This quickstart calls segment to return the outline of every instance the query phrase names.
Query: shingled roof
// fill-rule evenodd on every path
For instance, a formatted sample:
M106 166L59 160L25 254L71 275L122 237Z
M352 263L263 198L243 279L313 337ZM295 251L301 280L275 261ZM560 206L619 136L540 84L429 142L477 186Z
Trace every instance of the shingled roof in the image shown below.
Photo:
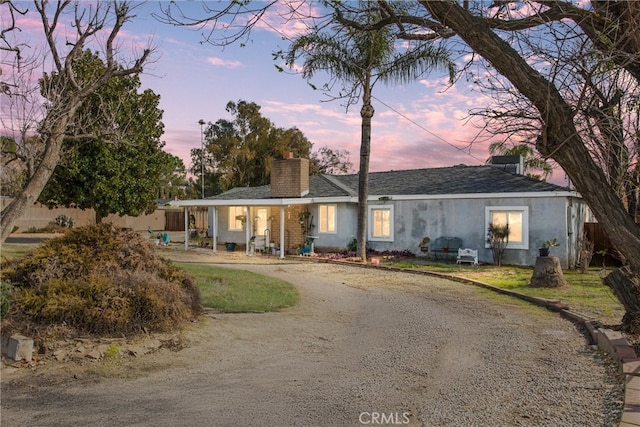
M544 182L522 175L506 171L494 166L461 166L382 172L377 172L369 174L369 194L374 195L392 194L401 195L432 195L529 192L545 192L568 191L569 189L553 184ZM357 189L358 177L356 174L336 177L349 187Z
M450 167L381 172L373 172L369 174L369 195L442 195L496 193L515 193L571 191L567 188L544 182L488 165L478 166L469 166L462 165ZM358 185L358 174L350 175L319 175L310 177L308 198L329 197L357 197ZM255 187L238 187L207 199L220 200L249 200L270 199L270 185Z

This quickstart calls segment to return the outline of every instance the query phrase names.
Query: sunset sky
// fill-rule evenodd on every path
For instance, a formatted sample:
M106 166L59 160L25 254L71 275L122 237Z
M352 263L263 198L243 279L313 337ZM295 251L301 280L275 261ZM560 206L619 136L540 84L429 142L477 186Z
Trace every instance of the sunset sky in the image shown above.
M278 72L272 53L279 49L286 50L289 46L288 38L295 34L296 28L291 24L284 24L272 16L267 18L268 25L258 25L244 47L237 45L222 48L202 43L202 31L160 23L150 15L154 12L159 13L159 2L148 2L137 6L135 19L125 25L120 46L125 49L150 43L157 48L155 60L147 66L142 77L143 89L149 88L161 96L161 107L164 111L165 150L182 158L186 166L190 166L190 149L199 147L201 139L199 119L208 123L232 117L224 110L227 102L243 100L261 105L261 113L280 128L298 127L314 145L314 151L324 146L348 150L350 159L357 172L360 140L360 105L353 106L347 111L340 101L331 101L319 90L313 90L301 76L291 72ZM488 157L488 141L469 145L478 133L480 123L468 120L469 109L488 105L489 100L474 90L473 85L462 78L451 87L445 74L433 74L409 85L388 87L378 84L375 88L370 171L377 171L444 166L460 164L475 165L484 163ZM23 36L32 32L34 39L43 32L34 13L18 19L18 27L22 22ZM185 10L201 15L199 2L179 2ZM565 175L558 169L552 179L560 183ZM328 80L320 77L312 81L319 88Z
M135 25L135 34L142 38L151 38L162 55L143 79L145 85L161 95L161 105L165 112L167 150L185 159L187 166L189 150L200 144L199 118L209 122L232 118L224 109L228 101L246 100L260 104L262 114L279 127L298 127L317 149L323 146L349 150L354 169L358 167L360 139L360 105L352 106L347 112L341 100L330 101L320 90L313 90L302 77L291 72L279 73L274 65L284 65L272 59L272 52L290 46L283 36L289 36L286 26L259 26L243 48L238 45L222 48L200 43L202 39L201 31L158 24L151 16L140 16ZM434 74L409 86L386 87L379 83L374 90L374 107L376 111L373 121L371 163L371 171L483 163L488 156L486 146L473 146L469 155L469 143L479 130L466 121L468 109L477 105L483 97L470 91L470 86L463 81L450 88L444 74ZM328 79L318 78L312 82L320 88ZM155 10L158 6L152 3L145 5L144 10ZM196 13L200 10L196 3L190 8Z

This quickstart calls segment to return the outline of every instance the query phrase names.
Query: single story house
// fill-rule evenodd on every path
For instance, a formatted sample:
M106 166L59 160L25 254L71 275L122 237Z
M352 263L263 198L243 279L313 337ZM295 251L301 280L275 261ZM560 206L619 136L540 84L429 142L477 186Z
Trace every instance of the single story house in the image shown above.
M523 176L523 163L519 156L496 156L492 165L444 167L369 173L369 184L367 234L368 246L375 251L410 251L422 257L418 243L426 236L431 238L429 256L456 256L446 253L450 242L456 252L458 247L478 250L478 261L492 263L494 258L486 238L489 224L510 224L510 237L502 263L517 265L533 265L543 241L557 239L559 246L552 249L551 255L558 256L564 268L575 266L579 253L587 207L578 193L567 188ZM296 254L305 243L313 242L315 251L345 249L357 231L358 175L325 175L309 176L309 159L285 158L272 162L271 185L236 188L206 199L174 201L172 205L184 207L186 214L189 208L208 208L208 236L212 239L214 252L218 243L237 243L246 250L276 247L281 258L287 253ZM188 247L188 237L185 231L185 248Z

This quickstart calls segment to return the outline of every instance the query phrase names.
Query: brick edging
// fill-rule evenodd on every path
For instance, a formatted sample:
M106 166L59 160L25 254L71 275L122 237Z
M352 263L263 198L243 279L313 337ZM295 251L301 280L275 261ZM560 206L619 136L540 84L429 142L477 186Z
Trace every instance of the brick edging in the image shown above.
M569 306L561 301L535 297L504 289L476 280L433 272L415 270L385 266L378 266L349 261L307 257L299 257L295 259L365 268L372 268L390 271L438 277L476 286L498 293L523 300L559 313L562 316L585 327L593 340L600 349L610 355L618 365L619 371L625 376L624 407L619 427L640 427L640 359L621 333L610 329L604 328L598 320L581 313L571 310Z

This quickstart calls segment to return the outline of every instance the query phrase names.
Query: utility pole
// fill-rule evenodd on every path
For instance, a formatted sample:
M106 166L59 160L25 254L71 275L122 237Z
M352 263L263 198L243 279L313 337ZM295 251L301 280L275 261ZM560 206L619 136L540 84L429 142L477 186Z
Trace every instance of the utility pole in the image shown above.
M204 193L204 150L203 129L203 125L205 125L205 121L201 118L198 123L200 125L201 131L201 197L203 200L205 196Z

